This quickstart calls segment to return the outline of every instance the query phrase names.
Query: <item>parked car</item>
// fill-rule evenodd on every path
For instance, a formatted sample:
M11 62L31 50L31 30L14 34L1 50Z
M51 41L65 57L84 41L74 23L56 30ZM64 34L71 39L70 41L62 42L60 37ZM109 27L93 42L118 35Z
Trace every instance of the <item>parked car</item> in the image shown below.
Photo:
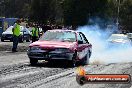
M82 62L82 64L89 64L89 59L91 55L92 51L92 46L88 41L83 33L70 30L49 30L45 32L39 40L29 45L29 50L28 48L27 54L30 60L31 65L37 64L38 60L45 60L50 62L55 61L61 60L64 61L68 61L70 65L75 66L77 62Z
M21 30L21 36L19 37L19 41L22 42L25 40L28 42L30 41L31 34L29 30L25 27L24 26L20 26ZM13 39L13 34L12 30L13 26L10 26L9 29L8 27L6 31L2 33L1 40L3 43L5 40L9 40L12 41Z
M131 47L131 41L128 37L127 35L121 34L112 34L107 41L108 41L108 47L111 48L126 48L129 47L127 48Z
M127 37L131 40L132 40L132 33L127 33Z

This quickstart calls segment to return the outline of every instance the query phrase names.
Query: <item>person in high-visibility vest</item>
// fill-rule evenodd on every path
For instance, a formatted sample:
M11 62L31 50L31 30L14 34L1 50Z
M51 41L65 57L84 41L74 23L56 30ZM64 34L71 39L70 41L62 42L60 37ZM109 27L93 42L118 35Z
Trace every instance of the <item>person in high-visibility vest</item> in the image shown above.
M12 29L13 35L13 43L12 52L17 52L17 50L16 50L19 42L20 30L20 25L21 21L19 20L17 20L15 24L14 24Z
M39 32L38 28L34 25L33 24L32 31L32 42L34 42L38 40L39 36Z

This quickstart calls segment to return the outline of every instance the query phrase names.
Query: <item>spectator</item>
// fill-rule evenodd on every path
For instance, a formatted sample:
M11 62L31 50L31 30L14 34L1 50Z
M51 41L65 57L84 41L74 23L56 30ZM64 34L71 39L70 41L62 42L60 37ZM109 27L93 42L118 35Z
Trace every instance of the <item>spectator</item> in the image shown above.
M39 36L39 31L37 27L35 26L37 25L33 25L32 30L32 42L34 42L38 40Z
M17 20L15 24L14 23L12 31L13 33L13 43L12 52L17 52L17 50L16 50L19 42L20 30L20 25L21 21L19 20Z

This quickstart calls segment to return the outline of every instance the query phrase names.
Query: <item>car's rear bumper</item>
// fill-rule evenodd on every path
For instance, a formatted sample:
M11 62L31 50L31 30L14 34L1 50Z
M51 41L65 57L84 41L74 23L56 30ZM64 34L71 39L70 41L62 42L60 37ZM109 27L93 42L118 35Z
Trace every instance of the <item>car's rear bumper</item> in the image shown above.
M72 60L72 58L74 53L69 53L55 52L47 52L41 51L37 52L33 51L27 51L27 54L29 58L33 58L39 60L47 60L45 61L54 60Z

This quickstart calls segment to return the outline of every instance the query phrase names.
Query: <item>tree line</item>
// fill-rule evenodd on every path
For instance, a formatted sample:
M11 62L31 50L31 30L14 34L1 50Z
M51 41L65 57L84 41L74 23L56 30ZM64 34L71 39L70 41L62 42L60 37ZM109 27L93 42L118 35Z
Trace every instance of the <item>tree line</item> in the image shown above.
M46 24L48 23L55 24L62 24L68 26L75 26L73 27L82 26L87 24L91 24L93 23L89 20L92 18L99 18L102 20L98 23L102 26L104 26L110 24L119 24L123 29L132 30L132 24L131 26L132 20L132 0L1 0L0 3L0 16L3 17L14 17L25 18L29 19L29 21Z

